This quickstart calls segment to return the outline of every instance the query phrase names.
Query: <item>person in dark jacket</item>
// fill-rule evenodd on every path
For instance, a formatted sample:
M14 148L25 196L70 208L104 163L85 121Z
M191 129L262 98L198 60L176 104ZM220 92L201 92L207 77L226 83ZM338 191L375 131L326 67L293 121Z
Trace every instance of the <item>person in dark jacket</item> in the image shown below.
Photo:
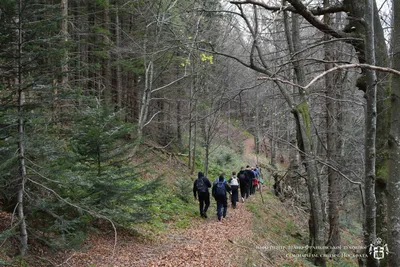
M238 200L238 196L239 182L240 184L238 177L236 176L236 172L232 172L232 176L228 181L228 182L230 186L232 191L231 196L232 207L235 209L236 207L236 203Z
M210 188L211 184L208 178L204 176L205 175L201 172L198 173L198 177L194 182L193 187L194 199L198 199L199 203L200 213L201 217L207 218L207 217L206 213L210 205L210 197L208 188Z
M226 192L231 192L231 189L226 180L224 177L225 173L221 173L214 183L212 189L212 194L217 203L217 216L219 221L222 221L222 217L226 218L227 210L227 199Z
M248 185L248 181L247 177L245 173L244 167L241 167L241 169L238 173L237 177L239 178L240 190L242 202L244 202L245 197L247 199L249 196L247 189Z
M249 195L252 195L253 193L252 186L253 188L253 182L252 182L255 177L254 173L251 169L249 165L247 165L245 172L245 176L246 174L248 180L248 184L247 193L248 191Z

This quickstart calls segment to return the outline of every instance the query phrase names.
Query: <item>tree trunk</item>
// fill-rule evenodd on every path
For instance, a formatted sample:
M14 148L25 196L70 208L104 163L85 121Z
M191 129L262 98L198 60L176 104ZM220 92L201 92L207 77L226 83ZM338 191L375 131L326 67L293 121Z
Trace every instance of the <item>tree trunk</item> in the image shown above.
M276 167L276 157L275 138L276 134L275 125L275 117L276 107L274 103L272 104L272 108L270 111L271 130L271 135L269 139L270 143L270 162L271 166Z
M68 81L68 51L66 47L69 38L67 37L69 36L68 29L68 0L61 0L61 14L62 18L61 23L61 34L63 38L63 55L61 69L61 84L64 88L67 85Z
M68 66L69 57L67 45L69 37L68 28L68 0L61 0L61 5L60 5L62 20L61 19L60 32L62 37L63 55L61 61L61 75L60 80L62 90L67 90L69 78L68 75L69 64ZM57 86L58 85L54 84L53 95L53 113L52 117L55 122L57 120L59 108L58 103L58 93Z
M18 58L17 64L18 70L17 86L18 90L18 133L19 137L18 142L18 153L20 173L18 190L17 199L18 203L18 207L17 211L20 224L19 228L20 232L20 255L25 256L27 252L28 248L28 236L25 218L24 209L24 199L26 178L25 153L25 143L24 138L25 134L24 129L24 123L23 118L24 114L24 104L23 77L23 64L22 60L23 52L23 26L22 17L23 5L22 0L18 0L18 19L17 17L18 28L17 32L18 36L18 52L17 50Z
M299 89L299 95L301 103L297 105L293 111L292 111L295 117L297 127L297 141L302 154L303 164L305 164L308 178L307 179L307 184L311 208L309 224L310 234L310 239L309 244L312 246L311 253L320 255L324 255L324 250L319 248L324 247L324 236L325 232L322 207L318 183L318 174L316 162L314 157L313 144L311 133L311 121L309 111L309 107L306 98L304 89ZM301 49L301 43L299 31L300 27L298 18L299 14L292 13L292 30L290 31L287 14L286 11L284 20L285 24L285 31L288 43L288 46L292 55ZM305 77L304 67L301 60L295 60L300 58L300 54L293 57L293 64L298 84L303 86L306 82ZM314 263L318 266L326 266L326 262L325 257L314 257ZM293 34L290 36L290 32Z
M195 115L194 126L194 131L193 144L192 161L192 165L191 174L194 174L196 166L196 158L197 140L197 123L198 125L197 118L197 114ZM195 100L194 106L194 110L196 113L197 105L197 100Z
M181 105L182 107L182 102L179 100L177 100L176 106L176 110L177 114L176 114L177 132L177 144L180 149L182 146L182 121L181 114L182 110Z
M255 127L254 135L255 147L255 152L257 156L260 152L260 135L261 137L260 130L260 110L259 95L257 90L256 92L256 98L255 111L256 115L255 119L255 123L254 127Z
M391 126L389 140L389 164L388 209L388 222L390 231L388 237L388 247L390 252L388 260L388 266L393 267L400 266L400 121L398 115L400 112L400 77L394 74L392 82L392 88L391 99L392 107L391 111L394 115L391 119ZM400 70L400 1L393 1L394 15L393 46L393 69Z
M377 204L376 225L376 236L384 240L388 240L387 221L387 193L388 165L388 141L390 129L390 103L389 98L391 86L388 74L383 72L377 72L377 114L376 137L376 160L375 164L376 174L376 183L375 192ZM377 7L376 1L374 1L374 25L375 54L377 66L385 67L389 67L388 49L387 48L384 34ZM385 267L387 258L380 260L380 267Z
M325 78L326 104L326 120L327 132L326 136L327 140L327 159L330 165L334 165L337 160L337 144L338 134L336 124L337 126L337 121L336 121L338 110L337 110L335 86L334 80L335 76L333 73L329 73ZM336 171L329 167L328 168L328 214L329 230L327 246L332 247L340 247L341 240L340 233L339 206L340 196L341 194L339 177ZM334 62L334 57L333 53L334 49L334 45L330 43L326 43L324 48L325 56L325 60L328 62ZM331 25L331 15L325 13L324 18L324 24ZM325 70L328 70L334 67L332 63L325 63ZM328 7L330 4L330 0L324 0L324 7ZM335 249L329 253L339 254L340 249ZM324 40L327 41L330 39L330 35L324 34Z
M112 98L111 75L111 61L110 50L111 46L110 35L110 13L109 7L110 5L109 0L103 0L103 27L104 29L102 45L104 51L105 57L102 61L102 71L101 76L102 83L103 89L102 87L105 102L108 108L113 102Z
M116 102L117 110L123 109L122 108L122 93L123 95L122 88L122 76L121 67L119 63L120 62L117 62L116 71ZM118 61L120 58L120 53L119 51L121 47L121 26L119 14L119 8L120 7L116 6L115 25L116 44L117 50L117 56L116 54Z
M376 209L375 186L375 169L376 151L375 147L376 129L376 118L377 114L376 107L376 73L372 70L365 70L367 82L367 89L366 96L367 100L366 113L366 126L365 149L365 201L366 199L365 212L364 239L364 245L368 247L376 242ZM375 65L374 25L374 17L373 0L365 0L365 11L366 33L365 37L366 59L366 64ZM370 267L379 266L378 261L369 253L367 260L367 265Z
M206 177L208 175L209 163L209 159L210 141L210 137L208 129L207 130L208 124L208 118L204 118L202 121L202 126L201 124L202 129L201 129L204 140L205 151L204 168L204 173Z

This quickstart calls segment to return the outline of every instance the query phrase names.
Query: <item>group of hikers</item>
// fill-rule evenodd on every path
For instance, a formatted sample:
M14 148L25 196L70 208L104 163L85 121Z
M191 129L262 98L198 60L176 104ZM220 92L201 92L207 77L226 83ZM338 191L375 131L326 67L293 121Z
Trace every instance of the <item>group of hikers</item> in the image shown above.
M227 194L228 192L231 196L232 208L236 209L236 205L239 200L239 189L242 203L251 196L249 195L255 194L256 189L260 187L263 182L261 174L261 170L258 166L251 168L248 164L246 168L242 167L238 173L234 172L229 180L226 180L225 173L221 173L217 179L211 184L210 180L201 172L198 173L198 178L194 181L193 190L194 198L199 200L200 214L202 218L207 218L207 211L210 205L210 199L209 188L212 188L212 195L217 204L217 217L219 221L226 217L228 205Z

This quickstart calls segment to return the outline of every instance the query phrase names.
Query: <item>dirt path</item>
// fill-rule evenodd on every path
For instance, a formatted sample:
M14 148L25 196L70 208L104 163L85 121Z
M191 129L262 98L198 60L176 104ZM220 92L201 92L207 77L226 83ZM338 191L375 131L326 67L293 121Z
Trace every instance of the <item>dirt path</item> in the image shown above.
M113 246L112 234L92 236L87 242L93 246L85 252L77 252L73 256L64 266L94 266L98 267L103 266L175 266L206 266L215 267L238 266L238 259L243 256L243 249L235 245L243 238L248 238L252 235L251 228L251 213L246 210L245 203L239 203L236 209L228 208L227 216L222 222L218 222L216 216L216 208L215 201L211 200L212 203L208 212L209 219L199 218L193 227L169 234L160 242L153 244L140 243L121 236L116 248L114 260L110 263L110 258ZM106 235L109 239L105 239Z
M254 138L250 137L251 138L247 138L243 143L244 147L243 155L244 157L247 161L246 165L249 164L250 166L254 166L259 163L258 162L257 156L254 154L255 146Z
M227 218L222 222L218 222L215 214L214 205L208 213L210 218L208 219L196 229L190 229L180 236L178 240L171 240L171 249L167 252L155 259L149 261L150 264L144 266L233 266L237 266L237 258L240 254L240 249L232 244L237 242L242 238L248 238L251 234L251 214L245 209L244 204L239 204L237 209L229 208Z

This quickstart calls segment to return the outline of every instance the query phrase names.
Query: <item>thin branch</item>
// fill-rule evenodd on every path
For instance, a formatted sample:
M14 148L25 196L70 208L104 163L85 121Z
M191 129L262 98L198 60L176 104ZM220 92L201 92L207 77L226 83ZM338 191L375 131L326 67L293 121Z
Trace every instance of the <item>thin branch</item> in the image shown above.
M334 71L346 69L354 69L358 68L363 69L369 69L382 72L390 73L398 75L400 75L400 71L394 70L394 69L376 66L371 65L367 64L353 63L355 64L350 64L340 65L330 69L322 73L317 76L305 86L302 86L289 81L278 78L268 77L258 77L258 80L270 80L276 82L280 82L285 84L289 84L293 86L307 90L317 81L319 80L328 74Z
M348 69L359 68L364 69L368 69L377 71L390 73L398 75L400 75L400 71L394 70L394 69L376 66L371 65L367 64L360 64L357 63L353 64L349 64L337 66L326 71L322 73L315 77L312 81L307 84L304 88L306 90L318 80L330 73L337 70Z
M54 180L51 179L46 177L38 172L32 168L28 166L26 166L26 167L36 174L44 179L54 183L60 184L64 184L64 183Z
M153 93L166 88L176 83L189 76L191 75L189 74L187 75L185 75L165 85L152 90L151 89L151 93Z
M153 115L144 125L143 128L147 126L149 124L150 124L153 119L160 113L162 112L160 111L158 111L154 114Z
M99 218L103 218L110 222L113 228L114 232L114 247L113 247L111 259L113 259L115 254L117 243L117 230L115 225L113 221L107 217L98 213L94 211L89 210L76 205L68 201L63 198L53 190L29 178L27 178L27 180L47 190L56 196L56 197L70 206L71 206L79 210L81 210L90 214L94 216Z

